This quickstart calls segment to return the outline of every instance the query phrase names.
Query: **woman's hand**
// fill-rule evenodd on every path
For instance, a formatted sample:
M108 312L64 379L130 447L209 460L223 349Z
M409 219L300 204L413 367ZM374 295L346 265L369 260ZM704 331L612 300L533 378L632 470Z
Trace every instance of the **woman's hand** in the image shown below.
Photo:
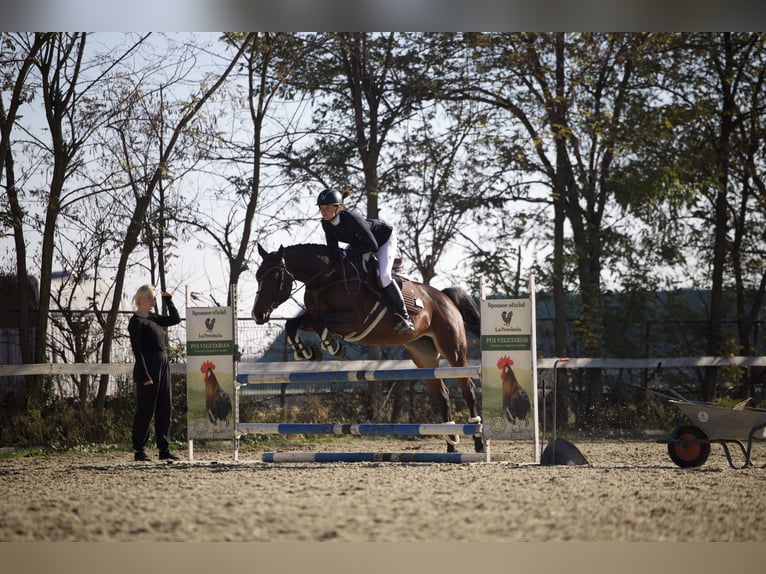
M151 379L144 382L144 386L146 386L153 385L153 381Z

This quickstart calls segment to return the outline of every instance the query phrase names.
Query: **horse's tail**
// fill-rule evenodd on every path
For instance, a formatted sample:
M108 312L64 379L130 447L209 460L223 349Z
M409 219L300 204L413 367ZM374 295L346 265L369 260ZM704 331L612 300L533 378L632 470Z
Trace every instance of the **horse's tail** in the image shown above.
M441 290L449 299L453 301L459 310L463 319L467 331L475 336L479 337L481 333L480 313L474 301L466 291L458 287L449 287Z

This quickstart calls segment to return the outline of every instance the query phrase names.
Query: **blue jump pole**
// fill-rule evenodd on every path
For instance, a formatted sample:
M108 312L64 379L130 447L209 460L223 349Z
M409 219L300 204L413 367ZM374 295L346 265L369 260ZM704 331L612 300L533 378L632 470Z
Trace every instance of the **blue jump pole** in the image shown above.
M426 379L436 378L447 379L470 377L478 377L480 373L480 366L468 366L464 367L448 367L428 369L415 368L411 369L341 371L307 371L239 374L236 378L238 383L243 384L305 383L369 381Z
M262 454L262 461L272 463L288 463L325 462L329 463L340 462L348 463L361 462L389 462L412 463L461 463L486 462L488 456L483 453L388 453L366 452L281 452L270 452Z
M456 435L463 435L468 436L482 434L482 424L379 424L301 423L240 423L238 427L239 431L248 434L281 434L285 435L304 434L311 434L318 435L322 434L372 436L394 435L399 436Z

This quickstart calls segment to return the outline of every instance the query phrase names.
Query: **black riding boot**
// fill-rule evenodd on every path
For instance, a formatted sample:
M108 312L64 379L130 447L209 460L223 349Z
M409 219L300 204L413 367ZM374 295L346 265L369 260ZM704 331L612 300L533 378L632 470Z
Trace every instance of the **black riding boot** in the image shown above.
M383 289L389 301L394 314L395 322L394 330L399 334L414 331L414 326L410 319L400 290L396 282L393 281Z

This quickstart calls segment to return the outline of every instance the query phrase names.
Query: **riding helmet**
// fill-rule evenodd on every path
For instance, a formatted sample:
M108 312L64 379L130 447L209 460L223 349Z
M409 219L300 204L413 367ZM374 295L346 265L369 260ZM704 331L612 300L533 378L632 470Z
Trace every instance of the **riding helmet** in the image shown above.
M343 201L343 197L341 193L331 188L327 188L322 191L319 195L317 201L317 206L328 205L342 205Z

